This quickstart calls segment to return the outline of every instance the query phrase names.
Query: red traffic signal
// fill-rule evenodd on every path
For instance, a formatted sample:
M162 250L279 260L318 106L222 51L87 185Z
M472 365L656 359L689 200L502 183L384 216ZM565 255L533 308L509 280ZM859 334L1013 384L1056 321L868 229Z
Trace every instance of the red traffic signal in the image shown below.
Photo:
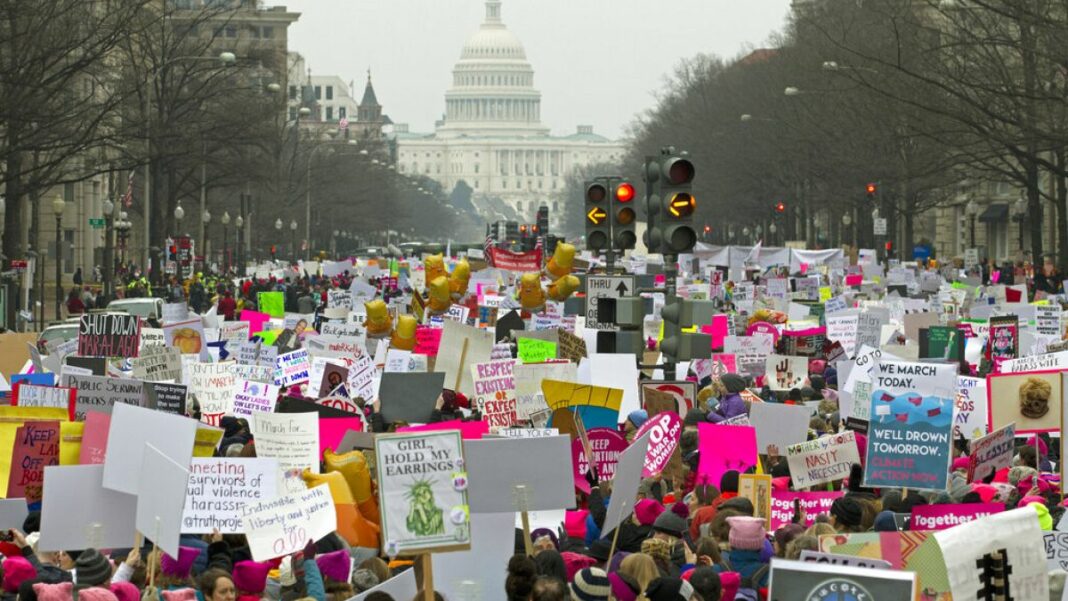
M635 196L635 191L634 186L627 182L623 182L618 185L615 190L615 197L618 202L626 203L632 201Z
M704 233L707 234L711 232L711 228L709 225L705 225L704 228Z
M877 185L874 183L868 183L866 186L866 194L869 196L874 196L877 191Z
M786 205L782 202L778 202L775 206L775 211L778 213L784 213L786 209Z

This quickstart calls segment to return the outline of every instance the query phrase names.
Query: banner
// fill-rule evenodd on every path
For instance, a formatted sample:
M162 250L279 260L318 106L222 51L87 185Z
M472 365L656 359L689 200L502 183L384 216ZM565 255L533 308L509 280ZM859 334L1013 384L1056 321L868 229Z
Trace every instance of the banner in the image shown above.
M516 361L509 359L474 364L470 366L474 389L474 396L472 400L472 408L477 409L482 415L482 420L487 422L490 427L508 427L517 423L517 401L513 369Z
M946 490L952 443L952 422L957 373L957 365L905 362L882 360L872 372L871 414L864 479L865 486L874 487L908 488L924 490Z
M846 431L841 433L821 437L815 440L803 442L787 447L786 452L793 487L799 489L848 478L852 464L861 463L854 431Z
M244 532L254 560L262 562L279 557L292 554L304 548L310 540L319 540L337 529L337 518L328 483L308 490L280 496L264 501L246 504L241 511L240 531Z
M1005 508L1005 504L991 503L968 503L966 504L927 504L914 506L911 513L910 530L917 530L928 531L943 530L987 516L1002 512Z
M771 530L775 530L793 521L795 514L795 501L799 502L806 518L803 524L806 528L812 526L815 522L817 517L822 514L829 514L833 501L845 494L841 491L827 492L793 492L772 490L772 499Z
M243 533L241 517L247 504L273 499L277 496L278 461L267 458L193 458L189 470L190 474L182 520L182 533L209 533L216 529L222 533Z
M140 345L140 321L137 316L117 313L106 314L85 314L81 316L78 335L78 354L82 356L123 357L138 357Z
M508 271L528 273L531 272L540 272L542 268L542 253L541 249L528 252L517 253L491 246L488 250L487 259L489 266Z

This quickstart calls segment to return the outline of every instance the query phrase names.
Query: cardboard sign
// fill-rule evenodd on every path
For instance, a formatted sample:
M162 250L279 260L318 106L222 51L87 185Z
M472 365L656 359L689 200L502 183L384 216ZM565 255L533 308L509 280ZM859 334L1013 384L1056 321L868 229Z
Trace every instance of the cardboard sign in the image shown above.
M276 459L282 471L296 470L300 471L309 467L314 474L320 472L319 432L319 418L317 413L254 413L251 421L252 431L256 444L257 456Z
M311 367L307 349L300 349L277 356L274 377L275 385L285 388L308 381Z
M166 340L168 346L176 348L184 355L198 355L201 360L205 361L210 358L208 351L208 340L205 335L203 325L200 319L168 324L164 325L163 329Z
M682 421L676 413L668 411L650 416L640 429L635 433L634 438L639 438L649 433L649 444L642 475L643 479L664 471L676 450L681 439L682 427Z
M185 501L189 472L183 465L178 464L151 444L145 444L139 476L137 480L137 506L135 521L137 530L152 541L162 550L173 557L178 557L182 523L181 514Z
M233 363L204 363L198 362L189 364L185 368L185 381L188 386L187 394L197 399L201 410L201 421L215 426L219 425L221 419L229 409L232 401L232 392L236 379Z
M92 376L68 375L64 376L65 384L77 390L75 408L75 419L84 420L86 414L90 411L109 413L113 411L114 405L125 405L144 406L144 382L139 380Z
M750 426L735 426L701 423L698 426L699 440L699 460L697 482L710 484L718 487L722 477L727 471L736 471L742 473L757 463L757 446L755 429Z
M765 364L767 383L771 390L787 391L794 388L800 388L808 375L808 359L804 357L772 354L767 356Z
M223 533L242 533L241 516L246 505L275 498L277 494L278 464L276 460L267 458L193 458L190 465L188 484L182 516L182 531L188 533L209 533L216 529Z
M37 546L38 552L61 551L65 549L107 548L120 548L130 545L135 535L135 524L133 518L137 510L137 496L106 489L101 486L104 465L86 466L52 466L45 468L45 495L42 503L40 536Z
M971 503L967 504L942 504L916 505L911 512L910 529L929 531L943 530L987 516L999 513L1005 509L1004 504L990 503Z
M11 405L26 407L53 407L67 410L69 418L72 422L75 418L76 390L68 387L55 387L41 386L21 382L14 384Z
M808 407L801 405L789 405L774 403L753 403L750 408L749 415L749 422L755 428L757 437L757 448L762 453L770 453L770 448L774 446L777 453L782 453L791 445L803 442L807 439L809 420L811 413Z
M968 482L984 481L989 475L1003 468L1011 467L1015 451L1015 424L1010 424L977 440L971 441L968 471Z
M6 498L23 497L29 503L39 502L43 495L44 469L59 464L60 425L58 421L35 421L25 423L17 429L15 442L11 457L11 471L9 477Z
M840 491L830 492L802 492L772 491L772 510L771 529L776 530L787 524L792 522L795 516L794 509L794 501L799 500L807 520L803 524L806 528L813 525L818 515L828 514L835 499L841 497L844 493Z
M461 392L470 397L475 395L469 365L488 362L494 342L493 336L487 331L464 325L451 321L445 321L434 370L445 373L444 387Z
M820 484L842 480L848 477L852 464L861 464L854 431L847 431L837 434L833 434L786 447L786 455L794 488L800 489Z
M399 421L410 423L428 423L432 417L436 400L444 388L445 374L438 372L426 373L382 373L379 395L381 402L381 411L383 418L387 423Z
M106 314L83 314L80 319L78 337L78 354L82 356L111 357L137 357L140 349L140 320L137 316L124 314L110 313Z
M1042 371L1007 374L991 374L987 378L988 419L991 428L1000 428L1011 423L1015 424L1017 434L1024 434L1055 431L1060 429L1063 400L1063 371Z
M490 427L508 427L517 423L515 384L513 369L515 361L508 359L475 364L471 365L473 385L475 395L472 399L472 408L478 410L482 415L482 419L488 423Z
M849 599L907 600L916 598L917 575L913 572L829 564L817 562L787 560L776 558L772 560L769 581L769 598L777 600L794 599L793 593L801 591L813 591L806 599L830 600ZM826 591L826 595L821 595L821 591Z
M173 461L184 468L189 465L197 432L197 422L192 419L130 405L117 405L112 412L109 428L102 483L104 487L129 494L138 494L138 482L129 474L139 474L145 454L144 449L146 444L150 444Z
M151 346L142 349L140 356L132 361L133 367L133 377L140 380L157 381L181 381L182 375L182 365L181 352L177 347L163 346Z
M269 384L239 380L234 385L232 396L232 413L236 416L250 416L256 413L273 413L279 394L279 387Z
M571 442L569 437L556 435L542 438L508 439L485 439L464 442L464 456L471 484L470 493L471 513L482 513L549 510L568 507L574 504L574 493L570 483ZM501 470L500 465L508 465L508 469Z
M765 528L770 528L771 510L772 479L770 475L762 474L741 474L739 478L738 496L749 499L752 503L754 508L754 516L765 519Z
M577 363L583 358L587 357L587 347L584 339L560 328L558 331L558 339L559 341L557 351L559 357Z
M873 386L864 480L865 486L910 488L925 490L946 490L951 456L953 410L957 377L955 365L904 362L883 360L877 365L873 374Z
M407 554L465 548L470 544L469 505L462 441L458 431L383 435L376 437L375 444L383 552L389 555Z
M650 433L636 439L620 456L613 485L613 490L605 516L602 532L610 532L619 526L633 511L637 493L641 482L641 474L644 468L645 457L647 457Z
M304 548L309 540L319 540L337 529L337 518L328 483L307 490L283 495L256 502L247 502L241 510L240 530L245 533L254 560L263 562L279 557L292 554Z

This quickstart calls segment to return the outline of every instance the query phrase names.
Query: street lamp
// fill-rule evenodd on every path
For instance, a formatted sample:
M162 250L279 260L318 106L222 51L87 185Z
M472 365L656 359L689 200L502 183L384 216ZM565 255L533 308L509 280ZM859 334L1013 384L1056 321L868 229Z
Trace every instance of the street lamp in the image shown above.
M102 206L102 211L105 221L105 231L103 269L103 292L105 299L111 299L111 292L112 276L114 269L114 265L113 254L114 250L113 241L113 231L114 223L113 216L115 205L110 199L105 199Z
M1024 246L1024 222L1025 222L1028 209L1028 201L1021 193L1021 197L1013 204L1013 220L1018 222L1019 231L1018 240L1019 249L1023 252Z
M61 253L62 233L62 219L66 204L62 196L57 194L53 201L52 206L56 221L56 256L55 260L56 264L55 274L56 288L55 317L58 322L61 318L62 295L63 293L61 278L62 274L62 257Z
M970 247L974 248L976 243L975 241L976 235L975 233L976 229L976 219L979 209L978 205L973 198L965 205L965 211L970 220Z
M220 220L223 227L223 247L222 262L224 273L229 273L228 246L228 226L231 220L228 211L224 211L224 213Z
M237 259L238 275L244 278L243 263L244 256L243 251L243 230L244 220L242 216L238 215L235 220L235 227L237 231L237 239L235 243L237 250Z
M331 244L331 254L334 259L338 258L337 257L337 239L340 234L339 230L335 229L332 233Z
M291 237L292 259L295 263L297 259L297 249L295 241L296 232L298 225L295 219L290 222Z
M789 86L785 88L784 93L787 96L796 96L801 94L801 90L798 88L793 86Z
M175 233L176 237L180 234L181 222L185 215L185 212L181 205L179 200L179 203L176 207L174 211L174 217L176 222L175 227Z
M209 225L212 217L209 211L205 209L202 215L202 220L203 234L199 242L202 246L201 251L203 257L201 269L205 269L208 264L208 245Z

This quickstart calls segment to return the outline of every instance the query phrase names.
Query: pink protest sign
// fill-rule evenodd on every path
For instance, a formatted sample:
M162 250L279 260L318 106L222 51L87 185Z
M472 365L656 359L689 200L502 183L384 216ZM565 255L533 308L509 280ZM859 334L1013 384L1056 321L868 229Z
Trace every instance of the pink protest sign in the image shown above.
M598 478L602 481L611 480L614 476L619 457L628 445L624 436L617 430L609 428L592 428L587 431L590 447L596 461ZM585 492L589 492L589 485L585 478L589 468L589 462L579 438L575 438L572 444L573 468L574 479L576 487Z
M718 487L723 474L732 470L742 473L756 464L757 454L756 431L752 426L733 426L705 423L700 423L698 427L699 439L699 461L697 482L710 484Z
M712 369L711 376L716 377L722 376L727 373L737 373L737 358L735 353L714 353L711 355Z
M240 321L244 321L249 323L249 336L250 336L263 330L264 326L270 319L270 314L247 310L242 310L239 317Z
M416 340L413 352L415 354L431 356L436 357L440 345L443 329L423 326L418 326L415 335Z
M352 417L322 418L319 419L319 432L320 456L322 456L323 451L328 448L336 451L344 435L350 430L360 432L364 431L363 423L363 419L357 415Z
M440 422L418 426L409 426L396 429L399 432L422 432L444 430L459 430L463 439L476 440L480 439L489 432L489 426L487 422L481 421L473 421L451 420L450 421Z
M670 412L663 412L648 419L634 436L634 440L639 440L646 432L651 432L642 477L646 478L662 471L667 465L679 443L682 430L682 421L676 413Z
M769 334L772 336L773 344L777 344L780 336L779 330L772 324L763 321L759 321L754 323L747 328L746 335L751 336L755 333Z
M110 426L110 414L90 411L86 415L85 422L79 456L79 465L103 464L105 460L105 454Z
M702 325L700 329L702 333L710 334L711 338L711 349L723 349L724 339L729 333L730 320L728 315L722 314L713 315L711 324L707 325Z
M799 500L806 517L804 526L808 527L814 524L817 516L821 514L828 514L835 499L844 495L843 491L825 492L799 492L773 491L771 505L771 529L776 530L782 526L792 522L794 515L794 501Z
M845 276L845 285L850 287L854 287L861 286L863 281L863 274L854 274Z
M967 504L942 504L918 505L913 508L909 529L929 531L946 529L1003 511L1005 505L994 503L971 503Z

